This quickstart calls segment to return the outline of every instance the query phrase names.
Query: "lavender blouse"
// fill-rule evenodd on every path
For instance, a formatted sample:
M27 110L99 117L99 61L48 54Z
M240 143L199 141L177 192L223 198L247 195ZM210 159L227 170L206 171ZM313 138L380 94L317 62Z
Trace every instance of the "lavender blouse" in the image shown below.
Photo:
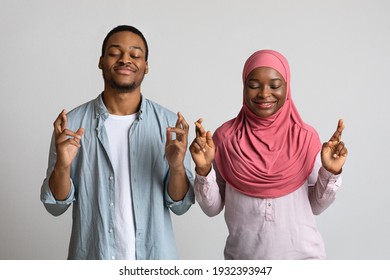
M217 170L212 169L206 177L196 175L194 188L197 201L204 213L211 217L217 215L225 208L225 219L229 234L227 238L224 253L225 259L324 259L326 255L323 240L317 228L315 216L323 212L335 199L336 192L341 184L341 175L334 175L322 168L320 156L318 153L315 165L312 172L303 185L294 192L278 198L264 199L247 196L235 190L229 183L225 183L220 177Z

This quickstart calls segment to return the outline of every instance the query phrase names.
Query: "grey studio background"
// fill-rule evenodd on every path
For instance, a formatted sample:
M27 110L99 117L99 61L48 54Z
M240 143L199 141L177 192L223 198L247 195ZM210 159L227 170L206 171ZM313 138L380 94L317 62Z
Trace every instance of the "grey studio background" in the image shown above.
M104 87L101 73L97 66L103 38L110 29L120 24L129 24L138 27L147 38L150 47L149 72L145 78L142 91L145 96L175 111L181 111L191 126L190 142L194 138L193 122L203 116L206 128L213 131L225 121L236 116L242 104L241 71L246 58L258 49L269 48L277 50L284 54L290 62L292 78L292 96L303 119L317 129L323 142L329 139L336 127L338 118L344 118L346 127L343 137L350 152L343 174L343 183L335 203L317 219L322 234L325 240L329 259L390 259L390 187L388 179L390 100L389 84L390 46L389 31L390 23L390 2L374 0L350 1L270 1L184 0L156 1L79 1L42 1L2 0L0 4L0 71L1 77L0 130L0 259L66 259L71 226L71 208L61 217L52 217L44 208L39 199L40 187L45 174L53 120L63 108L69 110L96 97ZM173 216L178 251L180 259L222 259L227 232L222 213L215 218L207 218L196 203L184 216Z

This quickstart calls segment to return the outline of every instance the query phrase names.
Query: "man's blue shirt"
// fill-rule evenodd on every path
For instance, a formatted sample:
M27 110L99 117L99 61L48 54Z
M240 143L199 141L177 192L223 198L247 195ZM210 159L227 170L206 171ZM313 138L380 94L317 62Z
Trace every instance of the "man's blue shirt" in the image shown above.
M48 180L53 170L56 159L54 135L50 147L48 167L46 177L41 188L41 200L49 212L56 216L64 213L73 203L72 228L68 259L115 259L116 252L115 243L115 180L113 168L111 164L109 144L104 124L109 114L100 94L97 98L74 109L67 114L68 128L74 131L82 127L84 131L79 151L72 163L71 170L71 190L66 200L62 201L57 201L51 192L48 184ZM194 202L193 183L190 154L187 149L184 163L190 184L190 188L183 200L174 202L169 196L167 190L167 180L169 172L169 166L165 156L166 130L168 126L175 127L177 115L163 107L143 97L136 119L130 128L129 135L130 180L135 224L136 254L136 259L177 259L175 242L169 208L176 214L180 215L186 212Z

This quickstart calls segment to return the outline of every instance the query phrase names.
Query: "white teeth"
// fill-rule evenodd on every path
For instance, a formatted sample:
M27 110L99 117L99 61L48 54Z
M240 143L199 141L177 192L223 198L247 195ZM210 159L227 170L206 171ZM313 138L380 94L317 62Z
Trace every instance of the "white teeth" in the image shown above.
M267 103L269 102L265 103L259 103L259 106L262 107L267 108L271 107L273 103Z

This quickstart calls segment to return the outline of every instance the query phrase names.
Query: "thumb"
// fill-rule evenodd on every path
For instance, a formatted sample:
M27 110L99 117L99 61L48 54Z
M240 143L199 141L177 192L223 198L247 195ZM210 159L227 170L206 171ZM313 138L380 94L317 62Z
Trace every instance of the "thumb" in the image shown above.
M329 141L324 143L323 144L322 149L322 153L324 153L328 152L332 150L332 145L331 141Z

